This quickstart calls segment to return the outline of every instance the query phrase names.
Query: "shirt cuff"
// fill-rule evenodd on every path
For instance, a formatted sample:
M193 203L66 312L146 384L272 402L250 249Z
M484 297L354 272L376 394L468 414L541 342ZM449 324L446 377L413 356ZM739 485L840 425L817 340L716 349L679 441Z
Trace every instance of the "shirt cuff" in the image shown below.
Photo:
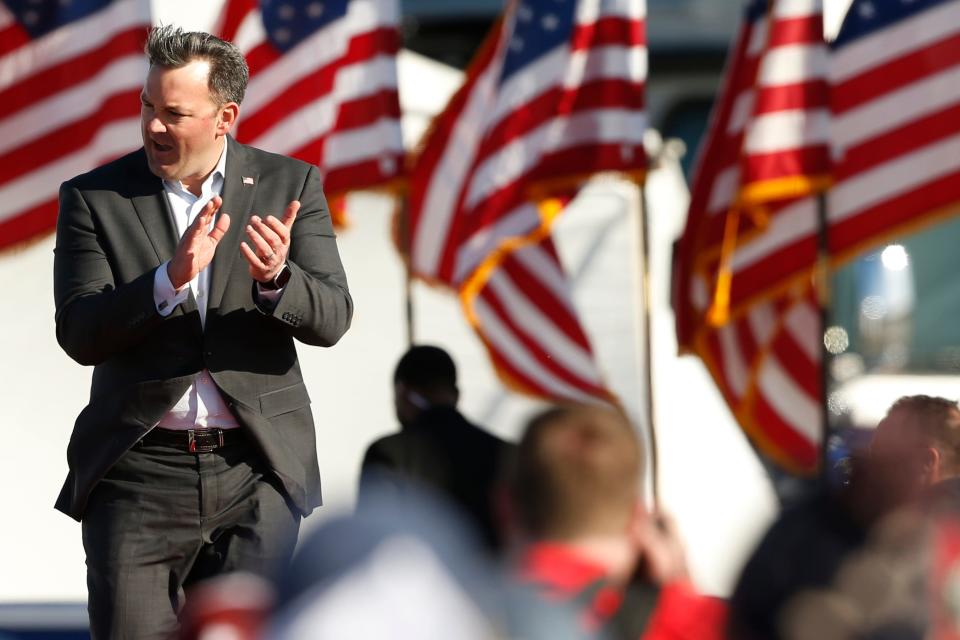
M265 289L259 283L255 281L255 302L260 309L272 311L277 305L284 290L284 286L277 290Z
M186 300L189 294L189 285L185 285L179 292L175 290L169 278L167 267L170 261L166 261L156 269L155 274L153 291L156 308L159 314L164 317L169 316L177 305Z

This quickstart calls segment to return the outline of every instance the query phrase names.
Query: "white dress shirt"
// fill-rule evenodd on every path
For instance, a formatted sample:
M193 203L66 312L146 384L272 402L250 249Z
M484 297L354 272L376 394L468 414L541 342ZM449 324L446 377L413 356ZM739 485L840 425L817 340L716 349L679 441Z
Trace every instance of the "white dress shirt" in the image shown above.
M156 426L174 430L214 427L235 428L239 426L208 371L204 369L172 409L165 414ZM224 149L214 170L202 184L200 197L195 196L179 181L163 180L164 192L170 206L179 237L181 237L203 208L214 196L221 195L224 182L227 144ZM210 265L205 268L178 292L174 289L167 272L168 260L155 271L154 298L158 312L163 316L167 316L192 293L196 301L201 321L205 325L210 284ZM216 219L210 225L211 231Z

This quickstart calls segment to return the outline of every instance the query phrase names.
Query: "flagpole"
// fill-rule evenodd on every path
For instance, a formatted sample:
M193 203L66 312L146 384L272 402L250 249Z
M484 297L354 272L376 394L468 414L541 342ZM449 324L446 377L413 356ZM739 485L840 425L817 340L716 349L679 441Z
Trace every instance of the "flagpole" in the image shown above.
M397 231L399 238L399 243L403 250L404 256L404 305L406 325L406 335L408 348L412 347L414 343L413 278L410 262L412 257L412 236L409 221L409 210L407 193L403 193L399 198L398 224Z
M828 465L828 453L830 434L830 413L828 403L831 354L824 337L829 325L831 305L829 233L827 211L827 195L824 190L817 194L818 244L817 258L815 270L815 283L820 324L820 337L819 346L821 354L820 362L819 383L821 398L821 420L822 424L820 448L820 475L825 481L829 472Z
M654 421L654 401L652 372L653 368L652 345L652 305L649 262L649 225L645 180L639 184L639 202L640 262L642 302L643 308L643 328L641 338L645 358L642 364L646 399L645 408L645 416L649 441L650 455L652 495L654 506L659 507L660 500L659 481L658 446Z

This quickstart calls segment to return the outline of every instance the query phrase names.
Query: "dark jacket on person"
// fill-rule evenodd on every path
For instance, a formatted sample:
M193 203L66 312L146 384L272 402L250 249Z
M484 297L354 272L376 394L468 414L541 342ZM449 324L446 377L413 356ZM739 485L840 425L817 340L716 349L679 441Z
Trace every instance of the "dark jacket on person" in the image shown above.
M473 522L487 543L495 549L500 544L492 506L493 493L504 458L513 446L470 422L452 406L435 406L424 411L417 420L397 433L380 438L368 447L362 464L359 502L361 507L376 493L382 498L383 492L403 494L406 485L412 481L419 488L425 487L434 490L460 508Z
M69 472L55 507L80 521L92 488L125 452L153 428L203 370L207 370L239 423L254 438L296 509L306 516L321 500L313 417L293 341L328 347L338 341L350 325L353 307L316 166L249 147L229 138L221 208L232 219L213 259L205 325L201 323L197 302L192 294L167 317L159 315L153 295L155 270L173 256L178 240L161 179L150 172L143 148L61 185L54 270L57 339L66 353L80 364L94 366L89 403L76 420L67 451ZM292 274L276 307L264 310L255 304L252 278L239 247L247 221L254 214L283 211L292 198L302 205L292 229L288 264Z

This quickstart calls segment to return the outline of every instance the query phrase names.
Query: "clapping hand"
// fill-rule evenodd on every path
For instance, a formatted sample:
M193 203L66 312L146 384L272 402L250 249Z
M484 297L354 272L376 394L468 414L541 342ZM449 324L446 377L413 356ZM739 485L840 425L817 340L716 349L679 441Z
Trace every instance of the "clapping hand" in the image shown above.
M261 218L255 215L251 217L245 231L255 250L245 242L241 242L241 250L249 265L249 271L254 280L261 282L268 282L278 274L285 264L290 249L290 232L301 205L299 201L294 200L286 208L281 220L271 215Z
M204 207L182 236L177 246L173 257L167 267L167 273L171 283L176 290L180 290L196 277L211 262L217 246L230 226L230 217L226 214L221 215L212 230L207 231L216 213L222 205L221 196L214 196Z

